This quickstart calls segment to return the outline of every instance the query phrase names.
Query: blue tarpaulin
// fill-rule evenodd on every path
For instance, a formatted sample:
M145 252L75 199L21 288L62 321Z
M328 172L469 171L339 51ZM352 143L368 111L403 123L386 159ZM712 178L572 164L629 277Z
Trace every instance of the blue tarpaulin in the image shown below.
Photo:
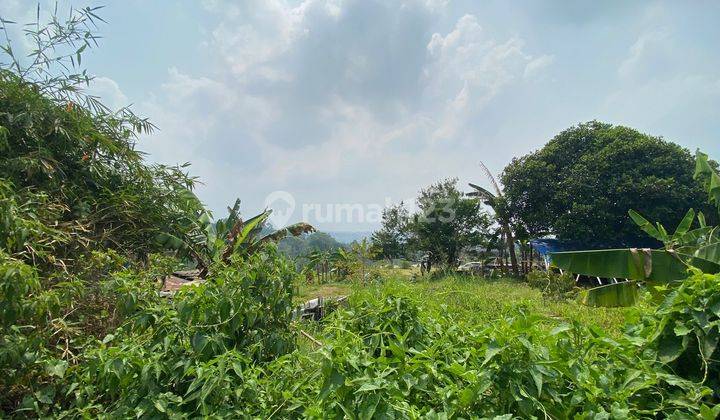
M572 251L588 249L582 245L575 242L563 241L553 238L541 238L531 240L530 243L534 250L542 257L547 267L550 263L550 258L549 254L555 252Z

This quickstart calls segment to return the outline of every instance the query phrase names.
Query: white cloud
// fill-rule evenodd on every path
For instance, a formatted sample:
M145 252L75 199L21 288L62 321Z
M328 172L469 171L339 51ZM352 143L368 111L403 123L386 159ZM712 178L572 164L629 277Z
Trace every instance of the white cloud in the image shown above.
M534 77L543 70L553 64L554 60L554 55L542 55L538 57L533 59L526 64L524 72L524 78L528 79Z
M618 74L622 77L630 77L645 69L650 60L663 58L662 54L668 52L666 46L669 39L669 35L667 31L662 29L653 29L640 35L635 42L629 49L629 55L623 60L618 69Z
M222 59L208 73L214 76L191 76L175 68L170 69L167 82L140 106L162 129L140 145L163 162L193 161L195 173L205 180L199 194L214 208L218 210L238 196L249 199L250 208L262 206L265 195L276 190L287 190L306 201L383 202L388 193L396 201L414 196L417 189L443 176L457 175L458 167L474 169L475 156L459 146L474 136L467 126L476 122L486 107L507 86L518 83L552 62L552 56L530 54L519 36L499 41L484 31L476 15L461 16L450 31L444 34L432 30L443 2L409 2L389 5L357 1L331 2L307 0L293 7L277 0L240 6L208 1L205 6L223 14L206 45ZM398 180L397 185L388 190L388 180Z
M92 81L89 87L86 89L86 93L100 98L102 103L109 107L111 110L115 111L119 109L130 105L129 99L121 90L118 84L114 80L107 77L95 77Z
M438 126L434 132L434 139L451 139L461 135L462 126L468 119L476 117L489 102L509 84L549 65L552 61L551 56L544 55L537 59L525 52L524 40L517 38L512 38L504 42L496 41L484 32L476 16L464 15L457 22L453 30L444 36L438 33L433 34L427 46L429 58L425 71L427 102L441 102L446 105L436 111Z

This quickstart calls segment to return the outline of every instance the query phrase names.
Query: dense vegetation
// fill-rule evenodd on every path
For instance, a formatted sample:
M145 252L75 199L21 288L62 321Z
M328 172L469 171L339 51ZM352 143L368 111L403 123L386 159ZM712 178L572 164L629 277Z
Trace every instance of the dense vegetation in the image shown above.
M451 267L456 265L463 250L486 244L490 235L488 234L491 223L490 217L481 207L480 200L468 197L457 187L457 179L445 179L421 190L416 201L418 210L417 214L410 214L402 203L384 210L382 221L382 228L373 234L372 240L375 251L380 257L389 259L423 254L431 265L439 263Z
M617 309L581 307L570 287L553 288L558 278L530 277L534 290L517 279L496 281L434 274L417 279L368 267L372 251L367 241L332 253L344 275L332 277L354 284L348 303L317 323L294 317L293 293L306 279L273 243L283 235L312 231L306 224L263 234L267 212L243 221L237 201L225 219L214 220L192 192L193 180L181 169L148 164L135 148L136 134L152 126L128 111L111 112L77 94L83 73L46 77L48 46L72 48L71 54L52 55L75 66L81 51L95 38L77 31L93 21L94 9L76 10L68 22L29 32L38 42L40 70L26 71L16 59L0 67L0 411L1 417L176 418L207 416L251 418L479 418L483 417L608 418L716 418L720 413L720 277L694 269L664 297L642 292L638 306ZM453 265L464 248L492 243L491 220L478 199L465 197L451 179L422 190L418 203L423 213L410 216L400 208L387 211L384 252L389 259L407 249L430 252L434 261ZM204 279L166 298L157 293L168 273L187 267L199 267ZM720 185L714 174L704 181L720 206ZM715 236L706 225L704 240Z
M628 209L634 209L649 218L670 226L678 225L688 208L709 210L704 189L693 177L694 160L690 152L671 142L644 134L630 128L592 121L567 129L556 136L540 150L517 159L505 168L502 179L514 221L532 235L552 233L563 239L590 245L607 247L657 245L640 231L628 216Z

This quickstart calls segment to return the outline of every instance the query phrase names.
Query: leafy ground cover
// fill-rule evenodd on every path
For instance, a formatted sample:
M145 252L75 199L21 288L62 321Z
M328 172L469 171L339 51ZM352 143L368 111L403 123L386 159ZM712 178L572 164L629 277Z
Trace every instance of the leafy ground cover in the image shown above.
M545 324L550 325L576 320L584 325L599 328L611 335L617 335L621 333L626 322L636 318L640 308L592 308L581 304L578 299L558 300L545 298L540 290L530 287L526 282L512 279L488 279L459 275L446 275L437 280L424 280L412 281L402 274L394 276L385 284L357 291L356 296L392 294L422 302L423 311L430 316L436 316L442 313L462 325L482 325L501 318L516 311L521 308L529 312L547 317Z
M2 259L2 291L13 298L3 309L3 350L0 354L5 414L18 416L183 418L196 416L284 418L480 418L493 416L607 418L671 416L678 418L715 418L720 411L713 389L719 380L716 355L720 277L699 274L685 282L660 307L647 300L634 308L589 308L573 300L550 300L538 290L516 280L453 276L423 279L396 274L380 282L322 286L303 289L308 295L331 291L351 292L349 302L321 322L290 322L293 295L301 279L271 246L264 253L216 267L208 282L180 293L171 300L159 299L149 281L173 262L152 257L147 268L130 266L117 255L97 255L87 262L89 271L102 274L91 299L73 284L46 285L33 268L6 256ZM87 303L73 310L78 298ZM88 324L102 329L88 331Z
M308 386L304 397L290 396L287 408L296 407L296 415L362 418L435 418L512 416L563 418L614 418L667 416L677 418L715 418L720 410L712 390L717 361L703 366L698 354L713 354L715 333L718 277L697 274L658 307L646 296L642 304L631 309L588 308L574 301L550 301L538 291L513 280L488 280L452 276L433 281L411 282L404 278L389 279L386 283L354 291L348 308L340 311L311 331L324 346L314 352L305 347L298 354L308 355L308 366L316 365L323 373L313 378L322 385Z
M373 284L366 287L346 282L338 282L322 284L297 284L293 302L300 303L322 296L323 298L354 295L354 299L376 295L391 294L423 302L423 310L430 314L445 313L456 318L457 322L470 325L482 324L499 319L520 308L545 316L547 325L576 320L585 325L597 327L611 335L618 335L622 333L625 323L637 318L640 308L592 308L580 303L580 299L547 299L540 290L529 286L526 282L509 278L501 279L488 279L459 275L447 275L435 280L414 280L409 270L398 269L386 270L382 271L387 281L381 284ZM644 301L643 310L651 304Z

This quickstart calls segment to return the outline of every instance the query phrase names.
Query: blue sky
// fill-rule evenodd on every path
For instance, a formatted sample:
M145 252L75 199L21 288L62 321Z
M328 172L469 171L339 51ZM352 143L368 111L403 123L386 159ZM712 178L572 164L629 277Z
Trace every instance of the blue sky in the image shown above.
M246 1L125 1L105 2L101 47L85 56L84 63L97 78L92 90L115 108L132 103L135 110L153 120L161 130L140 140L138 147L153 161L168 163L192 162L192 172L203 180L197 194L216 212L240 196L246 215L262 209L271 191L287 191L297 201L293 221L303 217L299 209L305 203L370 205L412 199L420 188L445 177L485 183L477 162L482 160L497 174L512 158L539 148L562 129L592 119L627 125L678 143L692 150L698 147L720 159L720 48L720 2L624 2L458 1L426 0L393 2L364 0ZM32 19L34 1L0 0L0 16L23 22ZM373 221L342 220L308 220L330 230L365 230L376 226ZM59 2L79 6L103 2Z

